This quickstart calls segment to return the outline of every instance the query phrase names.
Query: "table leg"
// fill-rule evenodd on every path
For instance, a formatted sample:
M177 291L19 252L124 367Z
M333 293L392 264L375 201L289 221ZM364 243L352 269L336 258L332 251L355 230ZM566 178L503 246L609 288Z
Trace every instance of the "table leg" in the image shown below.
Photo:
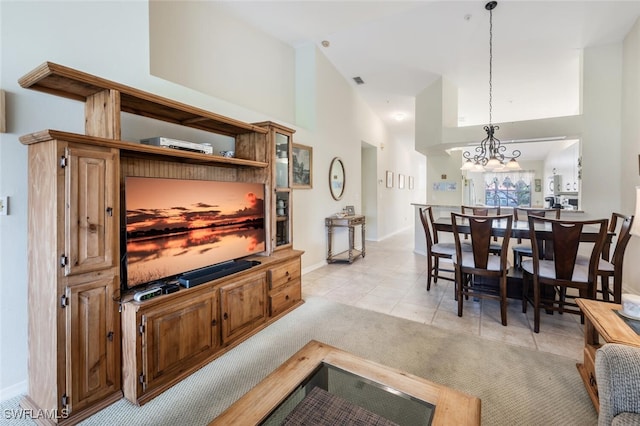
M362 241L362 257L364 258L366 253L365 244L365 222L363 221L362 225L361 223Z
M327 230L328 244L327 261L330 262L332 261L332 243L333 227L328 225Z
M354 239L354 226L351 225L347 228L349 228L349 242L348 257L349 263L352 263L354 259L353 259Z

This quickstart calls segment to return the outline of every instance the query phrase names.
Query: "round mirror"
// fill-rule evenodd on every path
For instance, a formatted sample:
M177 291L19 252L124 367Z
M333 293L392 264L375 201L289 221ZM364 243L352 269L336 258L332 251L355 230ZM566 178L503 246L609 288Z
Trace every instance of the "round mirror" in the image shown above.
M329 177L329 184L332 197L336 200L340 200L343 196L345 185L345 173L344 166L341 159L336 156L332 161L330 166Z

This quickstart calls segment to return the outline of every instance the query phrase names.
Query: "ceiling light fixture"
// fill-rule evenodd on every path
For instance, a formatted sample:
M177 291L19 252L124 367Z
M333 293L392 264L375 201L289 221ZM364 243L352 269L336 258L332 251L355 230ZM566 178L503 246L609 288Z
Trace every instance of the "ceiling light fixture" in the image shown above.
M406 120L406 113L402 112L398 112L393 115L393 117L394 119L399 122L404 120L405 118Z
M475 148L475 155L468 151L463 151L463 156L466 160L460 170L484 171L487 170L492 171L496 171L500 169L515 170L522 170L517 160L521 153L519 150L513 150L510 160L505 165L505 157L504 152L507 148L495 136L495 132L500 127L492 125L492 69L493 49L492 42L493 34L492 11L497 5L497 1L490 1L485 5L485 9L489 11L490 16L489 21L489 120L489 124L483 128L487 132L487 137L481 141L480 145Z

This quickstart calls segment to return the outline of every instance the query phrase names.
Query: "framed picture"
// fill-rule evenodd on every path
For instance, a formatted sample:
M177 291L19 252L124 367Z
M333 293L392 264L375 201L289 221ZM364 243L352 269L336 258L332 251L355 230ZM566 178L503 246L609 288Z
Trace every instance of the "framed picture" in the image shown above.
M394 176L393 172L389 171L386 171L386 187L389 188L393 188L394 182Z
M292 172L292 187L300 189L312 189L312 163L313 159L312 154L312 147L294 143L292 146L292 159L293 163Z
M413 176L409 176L408 181L408 188L409 190L413 190L414 188L414 178Z
M542 179L534 179L534 188L535 192L541 192L542 190Z
M350 205L347 205L346 208L346 212L348 216L351 216L355 215L355 210L354 206Z
M398 174L398 188L400 189L404 189L405 185L405 176L402 174Z

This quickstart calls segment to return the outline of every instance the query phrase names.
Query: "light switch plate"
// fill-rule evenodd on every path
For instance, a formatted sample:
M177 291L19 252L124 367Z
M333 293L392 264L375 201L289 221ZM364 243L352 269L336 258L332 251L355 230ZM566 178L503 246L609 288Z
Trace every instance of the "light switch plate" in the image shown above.
M7 196L1 196L0 199L0 215L8 215L9 201L9 197Z

